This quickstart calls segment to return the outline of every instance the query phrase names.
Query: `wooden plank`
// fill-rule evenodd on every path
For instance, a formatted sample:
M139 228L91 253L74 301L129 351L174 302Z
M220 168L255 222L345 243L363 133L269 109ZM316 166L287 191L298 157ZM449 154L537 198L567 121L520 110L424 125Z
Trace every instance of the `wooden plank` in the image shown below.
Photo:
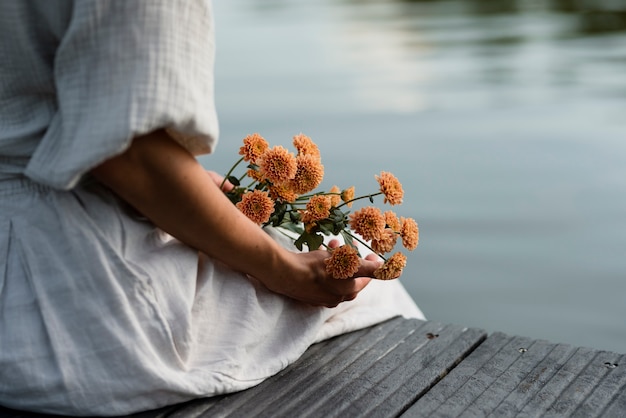
M614 416L617 411L625 412L626 397L623 393L626 386L626 356L613 353L507 335L502 333L494 333L460 364L402 415L403 417L438 416L495 416L499 417L518 416Z
M483 330L466 328L457 326L440 326L437 338L431 339L427 336L430 342L417 345L414 350L405 353L406 357L400 360L393 371L382 379L369 393L363 395L357 401L351 402L346 412L346 416L369 416L376 417L397 416L409 407L420 397L434 386L451 370L485 340L486 334Z
M253 416L257 417L360 416L376 412L380 404L386 404L385 400L393 396L394 409L398 409L396 415L411 404L419 394L435 383L469 351L487 336L484 331L415 320L406 320L398 318L370 328L333 339L311 348L315 353L299 360L282 373L245 392L245 400L235 394L225 397L202 413L218 417L234 417ZM402 383L415 375L420 375L408 389L401 390ZM183 409L177 412L186 418L188 410Z
M365 334L361 339L338 355L332 357L332 360L303 380L299 386L302 390L284 394L271 403L271 407L266 409L267 416L296 416L303 417L321 407L334 405L331 399L337 394L345 395L341 399L354 399L355 395L350 384L359 381L360 376L374 366L377 362L418 330L429 326L420 321L411 322L396 322L393 327L388 324L380 327L381 332L376 338L372 338L369 334Z
M332 388L332 393L322 392L322 399L317 398L315 404L308 402L300 405L299 409L289 411L284 415L299 416L322 416L326 417L345 416L396 416L411 405L418 397L432 386L485 338L486 334L481 330L471 329L430 322L418 328L401 340L397 340L371 361L359 358L355 364L347 367L342 378L329 381L327 388ZM405 322L406 327L411 326L410 322Z
M208 413L212 416L263 416L263 410L272 410L282 406L288 405L293 397L301 397L310 392L309 388L318 379L331 376L335 371L334 364L339 361L344 361L360 353L365 352L374 344L385 337L393 329L402 324L402 318L396 318L373 327L346 334L314 345L308 349L302 357L288 368L273 376L256 386L245 391L224 396L216 401L210 397L206 399L205 404L208 408L200 413ZM186 408L181 408L175 416L194 418L201 415L189 415L190 411Z

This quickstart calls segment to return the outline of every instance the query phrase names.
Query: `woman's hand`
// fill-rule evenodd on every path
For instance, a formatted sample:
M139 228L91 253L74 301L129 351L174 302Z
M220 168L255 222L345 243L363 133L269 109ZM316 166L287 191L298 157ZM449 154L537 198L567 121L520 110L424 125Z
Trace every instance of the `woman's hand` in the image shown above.
M325 250L317 250L307 253L291 253L292 259L286 274L277 274L261 281L271 290L310 304L318 306L335 307L341 302L353 300L370 282L374 271L381 263L376 255L371 254L361 260L361 266L353 278L345 279L336 279L326 272L325 261L331 255ZM331 242L331 247L339 245Z
M134 139L129 149L92 170L93 176L151 220L154 224L186 244L197 249L237 270L256 278L272 291L313 305L334 306L344 300L352 300L368 283L379 263L367 258L361 261L361 268L354 279L334 279L326 273L324 260L330 255L325 251L319 250L308 253L293 253L282 247L234 206L219 187L223 183L220 175L206 171L191 154L170 137L162 129Z

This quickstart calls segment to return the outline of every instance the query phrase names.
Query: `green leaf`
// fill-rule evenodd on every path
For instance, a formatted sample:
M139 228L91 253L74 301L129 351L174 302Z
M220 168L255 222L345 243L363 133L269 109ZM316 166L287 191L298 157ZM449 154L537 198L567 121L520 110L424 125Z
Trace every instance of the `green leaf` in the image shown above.
M322 245L323 241L323 236L315 234L311 234L305 230L300 236L294 243L294 244L298 250L302 251L303 246L306 242L307 248L311 251L318 249Z
M347 219L347 214L348 216L349 211L345 212L346 213L343 212L339 209L335 209L331 212L331 216L333 219L342 220L342 221Z
M317 250L322 244L324 240L322 236L321 235L313 234L314 235L309 234L310 236L307 242L308 245L310 250Z
M276 227L280 225L283 221L284 217L286 213L287 207L284 203L280 204L276 203L274 211L270 217L269 221L268 221L272 226Z
M244 192L246 191L245 188L240 187L236 187L229 191L226 195L233 204L235 204L241 201L241 198Z
M337 235L341 231L347 228L348 223L348 219L345 213L338 209L334 209L331 213L330 217L327 219L333 224L333 234Z
M299 250L302 251L303 249L303 245L305 242L304 233L302 233L294 242L295 247Z
M332 223L323 221L317 224L319 228L319 229L323 234L328 235L334 234L334 226Z
M300 218L300 214L296 212L291 211L290 210L289 215L291 222L296 223L300 222L301 216Z
M240 186L240 182L238 178L232 175L227 177L227 181L228 181L235 186Z

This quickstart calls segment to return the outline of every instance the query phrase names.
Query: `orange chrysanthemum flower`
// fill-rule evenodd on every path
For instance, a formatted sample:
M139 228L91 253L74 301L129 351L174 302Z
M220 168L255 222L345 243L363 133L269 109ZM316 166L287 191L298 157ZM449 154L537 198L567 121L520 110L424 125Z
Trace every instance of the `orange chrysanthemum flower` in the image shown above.
M352 207L352 203L351 200L354 199L355 193L355 188L356 187L352 186L351 187L343 190L341 194L341 200L346 203L348 207Z
M306 224L310 224L318 221L328 217L330 213L331 203L329 196L321 195L315 195L307 202L305 211L303 212L301 217L302 221Z
M299 155L311 155L319 160L321 157L320 152L316 144L307 136L301 133L293 137L293 145L297 150Z
M269 188L269 194L272 199L276 200L280 200L284 202L293 202L297 199L298 195L294 191L289 188L288 182L283 184L275 185L271 185Z
M244 145L240 147L239 154L243 156L245 161L255 164L258 158L269 148L269 144L267 142L262 136L256 133L247 136L243 139Z
M371 247L375 252L379 254L383 254L391 252L395 246L398 236L393 230L386 227L380 239L376 239L371 241Z
M388 210L390 211L385 211L384 214L387 226L396 232L400 232L401 227L401 223L398 218L396 214L392 211Z
M346 279L355 275L360 267L360 262L357 250L349 245L342 245L340 247L333 249L330 257L325 260L326 268L327 273L336 279Z
M389 280L399 278L403 270L406 265L406 256L399 252L398 252L393 255L380 267L374 271L374 277L381 280Z
M291 186L294 191L299 194L304 194L312 191L322 182L324 173L324 168L319 159L311 155L300 155L296 157L297 165L297 170L291 182Z
M411 218L405 218L401 218L402 225L400 231L401 236L404 247L411 251L415 249L419 242L419 229L417 224L415 220Z
M393 174L383 171L380 175L375 177L379 184L380 190L384 196L384 203L388 202L392 205L396 205L401 204L404 194L401 183L398 180Z
M276 146L267 150L257 159L261 175L274 184L281 184L294 178L298 167L295 157L285 148L281 146Z
M259 172L261 171L251 168L247 170L247 176L254 180L258 182L261 182L265 180L265 179L261 173Z
M338 186L334 185L329 190L329 195L331 202L331 206L336 207L340 204L341 201L340 190Z
M368 241L381 239L386 225L385 218L377 207L365 207L355 212L350 215L350 227L358 234Z
M267 192L255 190L251 192L247 192L242 195L242 200L236 204L238 209L251 220L259 225L268 221L274 209L274 201L269 197Z

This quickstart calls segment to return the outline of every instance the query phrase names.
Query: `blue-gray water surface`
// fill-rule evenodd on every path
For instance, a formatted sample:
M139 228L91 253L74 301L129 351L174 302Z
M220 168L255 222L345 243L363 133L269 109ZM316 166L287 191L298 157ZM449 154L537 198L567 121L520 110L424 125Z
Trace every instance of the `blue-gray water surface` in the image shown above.
M420 227L420 246L410 256L402 281L429 319L626 353L626 25L626 5L623 1L493 0L403 1L381 0L232 0L215 2L217 42L216 97L222 132L216 155L201 158L204 165L224 173L236 159L242 137L258 131L273 145L291 146L291 136L303 131L319 145L326 171L323 187L356 185L357 191L370 192L378 188L373 176L382 170L391 171L402 181L406 193L404 205L392 208L400 215L416 218Z

